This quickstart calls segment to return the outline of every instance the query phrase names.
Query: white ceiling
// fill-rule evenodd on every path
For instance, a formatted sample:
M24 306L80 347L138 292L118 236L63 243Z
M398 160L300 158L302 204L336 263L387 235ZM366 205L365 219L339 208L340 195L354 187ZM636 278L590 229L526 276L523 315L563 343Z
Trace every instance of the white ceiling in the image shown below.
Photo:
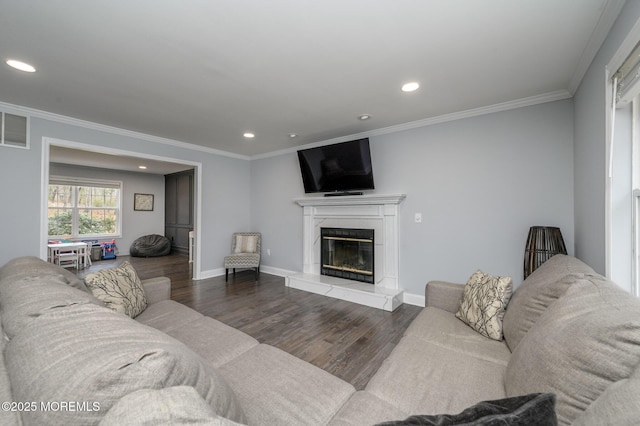
M68 164L87 167L104 168L115 170L164 175L174 173L194 168L193 166L172 162L162 161L140 157L136 157L112 154L51 145L49 155L49 162L54 163ZM143 165L146 169L139 169Z
M535 97L555 98L571 97L624 2L620 0L196 0L165 1L149 0L4 0L0 12L0 101L241 155L254 156L316 142L348 138L468 110ZM34 75L15 71L3 63L9 57L32 63L38 70ZM418 81L422 87L414 93L402 93L399 86L408 81ZM257 134L251 141L242 137L246 130ZM366 122L356 118L365 112L373 117Z

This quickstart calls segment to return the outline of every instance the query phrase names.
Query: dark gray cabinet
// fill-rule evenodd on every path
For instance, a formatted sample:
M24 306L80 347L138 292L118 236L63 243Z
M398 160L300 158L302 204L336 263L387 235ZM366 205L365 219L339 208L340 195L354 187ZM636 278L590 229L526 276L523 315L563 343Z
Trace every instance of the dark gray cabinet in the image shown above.
M189 248L189 232L193 230L194 222L194 214L193 210L194 202L194 173L192 169L187 171L165 175L165 236L172 241L172 251L188 254Z

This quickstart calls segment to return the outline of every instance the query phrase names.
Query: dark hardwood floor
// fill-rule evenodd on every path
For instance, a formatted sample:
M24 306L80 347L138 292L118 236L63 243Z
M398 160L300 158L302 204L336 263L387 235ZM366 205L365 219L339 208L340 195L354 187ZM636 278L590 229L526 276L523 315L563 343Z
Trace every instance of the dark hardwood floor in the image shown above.
M120 256L114 260L95 261L88 269L77 273L81 276L129 260L136 270L141 279L167 275L172 281L172 299L244 332L261 342L274 346L315 365L350 383L358 390L363 389L384 360L390 353L402 336L406 328L422 308L405 304L392 313L310 293L286 287L282 277L261 273L260 278L257 282L252 271L240 271L234 277L231 273L227 284L224 276L196 281L192 280L187 256L173 254L168 256L153 258L139 258Z

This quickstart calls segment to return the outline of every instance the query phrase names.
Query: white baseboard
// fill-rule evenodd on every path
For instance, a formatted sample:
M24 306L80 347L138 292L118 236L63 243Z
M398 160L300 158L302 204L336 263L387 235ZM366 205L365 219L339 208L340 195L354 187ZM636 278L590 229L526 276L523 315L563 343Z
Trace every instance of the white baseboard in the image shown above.
M297 273L299 272L268 266L261 266L260 270L263 272L274 275L282 277L286 277Z
M201 271L200 275L199 280L220 276L225 274L225 268L217 268L211 270Z
M404 292L403 298L403 302L412 305L423 307L425 306L425 296L423 295L412 294L410 293Z

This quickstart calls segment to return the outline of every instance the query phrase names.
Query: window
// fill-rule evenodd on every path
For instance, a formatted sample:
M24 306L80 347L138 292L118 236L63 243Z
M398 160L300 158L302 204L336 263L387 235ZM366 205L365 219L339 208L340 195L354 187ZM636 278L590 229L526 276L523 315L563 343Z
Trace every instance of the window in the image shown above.
M119 236L121 227L121 194L122 182L80 180L60 177L51 179L48 188L48 237L69 238L110 237Z
M0 111L0 146L8 146L13 147L28 148L28 117L20 115Z
M611 133L608 138L607 155L607 275L616 283L633 294L640 295L640 258L638 252L640 245L640 174L637 158L640 152L640 44L636 39L627 57L621 60L621 64L611 78Z

